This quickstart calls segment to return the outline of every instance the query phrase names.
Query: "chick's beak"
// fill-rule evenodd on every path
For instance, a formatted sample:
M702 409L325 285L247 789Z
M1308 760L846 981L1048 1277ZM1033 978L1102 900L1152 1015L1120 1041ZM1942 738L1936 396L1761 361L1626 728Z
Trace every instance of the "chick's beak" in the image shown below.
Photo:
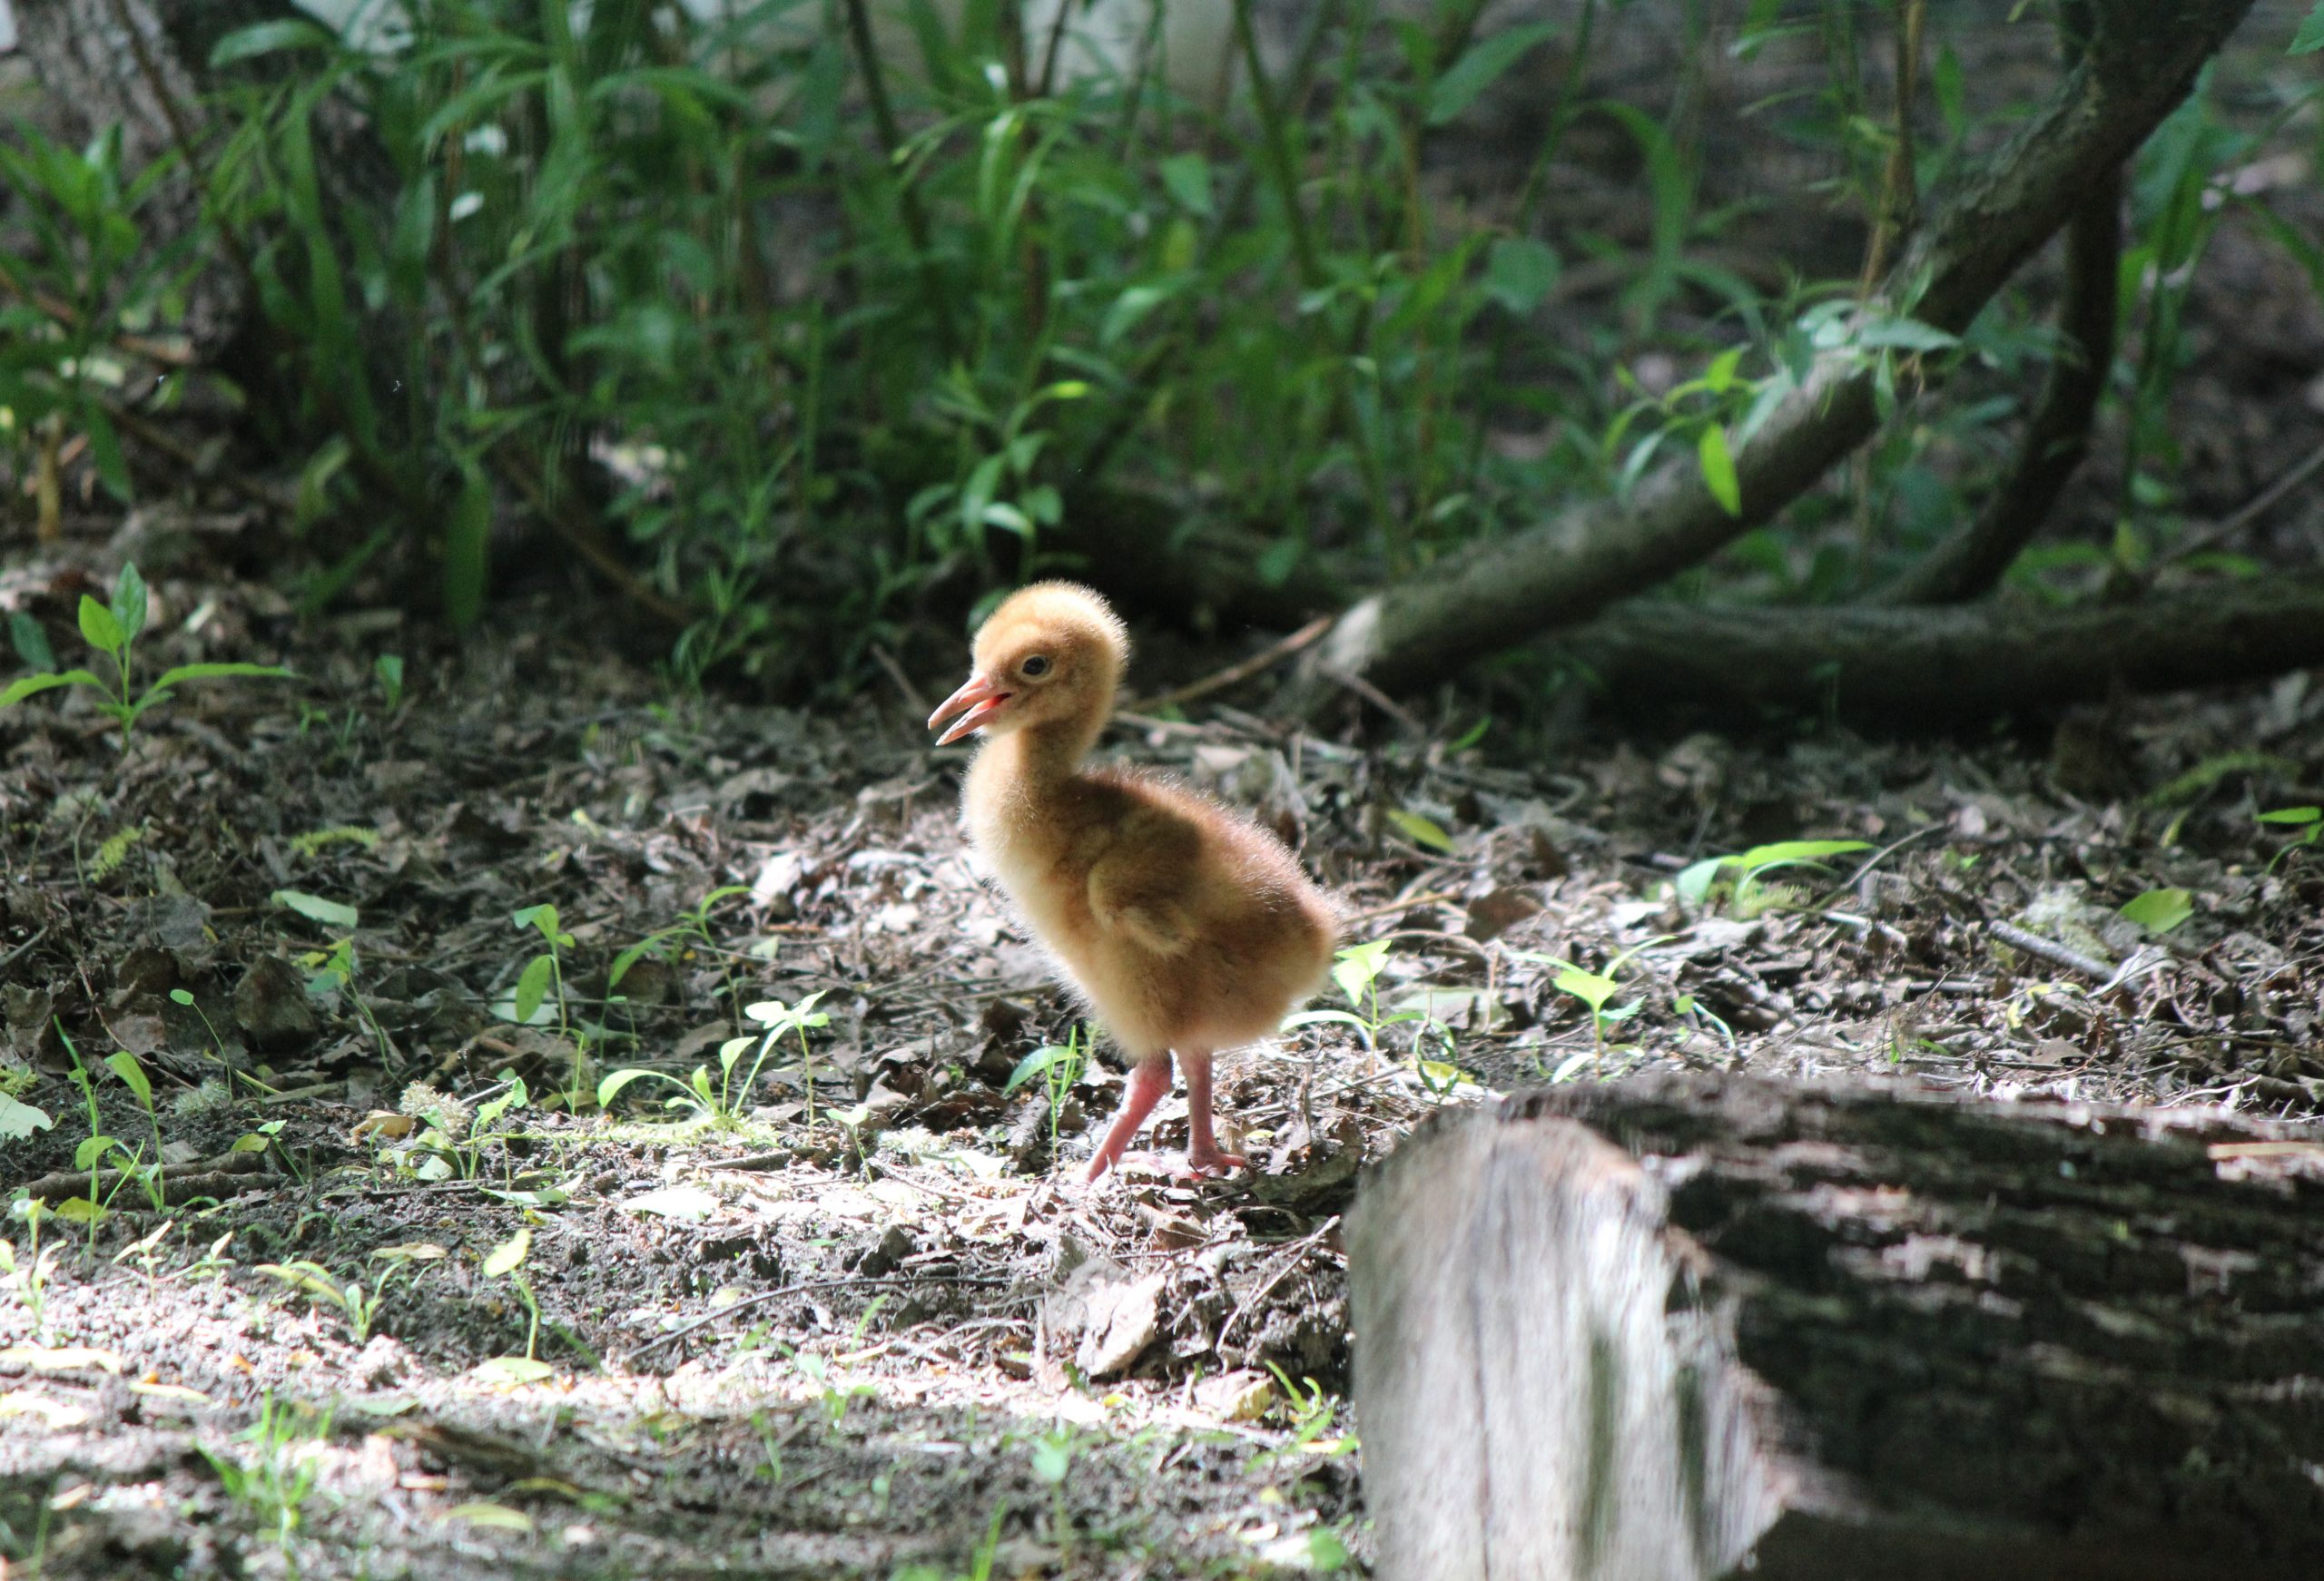
M980 674L975 674L935 710L927 722L931 731L941 727L947 720L958 716L938 739L937 744L949 744L987 724L1011 695Z

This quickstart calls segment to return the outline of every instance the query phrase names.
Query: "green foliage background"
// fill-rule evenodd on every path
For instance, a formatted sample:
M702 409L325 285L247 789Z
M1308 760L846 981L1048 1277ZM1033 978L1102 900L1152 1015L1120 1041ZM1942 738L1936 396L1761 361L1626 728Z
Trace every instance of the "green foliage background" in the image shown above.
M1245 530L1253 584L1364 587L1576 496L1626 488L1675 446L1731 491L1728 445L1838 323L1859 282L1734 257L1786 211L1856 221L1875 212L1892 141L1883 8L1836 0L1651 7L1581 0L1502 31L1480 31L1480 5L1318 4L1285 41L1232 7L1241 88L1218 103L1181 93L1158 27L1121 67L1066 72L1069 41L997 0L866 9L844 0L746 0L709 23L650 0L604 0L582 15L556 0L422 0L403 27L271 22L220 44L206 137L160 168L123 171L116 138L76 153L23 128L0 151L34 245L9 260L0 393L18 447L77 430L107 489L127 495L106 348L115 336L166 325L195 269L234 270L268 331L241 390L251 421L300 466L299 516L320 553L306 594L326 601L391 550L422 555L460 624L484 607L495 518L529 515L603 563L625 556L686 619L673 653L684 677L717 667L842 683L909 618L1041 573L1103 574L1113 532ZM2122 275L2127 327L2109 414L2121 436L2114 533L2035 550L2020 579L2063 597L2167 546L2184 513L2171 397L2190 357L2185 312L2201 260L2222 224L2251 224L2324 291L2324 251L2236 172L2273 149L2319 152L2312 64L2273 43L2230 89L2210 80L2140 155ZM1896 320L1861 343L1905 385L1955 375L1964 398L1888 431L1861 467L1727 557L1728 581L1770 598L1834 599L1879 581L1972 508L2054 342L2038 313L2013 295L1956 342ZM1771 136L1827 172L1818 187L1709 202L1691 83L1641 83L1636 103L1600 94L1594 70L1648 15L1685 18L1682 58L1810 61L1811 77L1753 110ZM2026 107L1970 82L1938 9L1912 163L1924 192ZM1431 174L1487 108L1518 98L1532 142L1504 158L1508 191L1462 193ZM169 248L142 242L139 216L160 182L183 177L202 194L201 235ZM1553 199L1609 162L1634 191L1627 211L1563 211ZM1956 29L2048 26L1964 13ZM1109 520L1127 495L1164 507Z

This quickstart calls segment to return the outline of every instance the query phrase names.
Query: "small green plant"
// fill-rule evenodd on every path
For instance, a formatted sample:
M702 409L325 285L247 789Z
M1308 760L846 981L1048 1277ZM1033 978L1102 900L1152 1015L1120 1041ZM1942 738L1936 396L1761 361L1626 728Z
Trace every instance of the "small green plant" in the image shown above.
M2145 890L2120 908L2119 915L2158 937L2175 929L2193 914L2192 898L2187 889L2176 888L2157 888Z
M120 571L109 603L103 604L84 594L79 605L78 626L87 645L109 656L117 675L109 682L90 670L45 671L21 677L0 692L0 709L57 687L80 686L99 692L98 707L121 725L123 751L126 752L135 723L147 712L171 698L175 687L188 682L236 677L288 679L291 673L281 667L238 663L210 663L178 666L165 671L140 692L134 685L133 644L144 629L148 610L147 587L133 562Z
M870 1383L857 1383L842 1388L830 1380L827 1359L816 1354L793 1351L788 1356L793 1367L816 1388L818 1403L823 1413L827 1431L836 1432L844 1422L855 1399L872 1396L876 1391Z
M1078 1023L1069 1034L1067 1045L1047 1045L1031 1052L1017 1064L1003 1087L1003 1096L1011 1095L1037 1075L1043 1079L1049 1114L1051 1153L1055 1154L1063 1111L1072 1087L1087 1067L1086 1028Z
M1031 1454L1031 1468L1036 1478L1049 1487L1052 1500L1050 1537L1070 1566L1074 1532L1065 1492L1078 1438L1073 1427L1062 1424L1034 1440Z
M715 887L684 914L680 923L654 932L615 956L608 971L607 994L614 994L633 967L644 957L664 958L673 940L686 938L718 964L724 987L724 995L739 1033L742 1026L729 953L720 948L710 930L709 913L722 899L752 893L748 885Z
M376 658L373 666L373 677L386 712L391 714L399 710L403 700L405 688L405 664L402 656L392 653L382 653Z
M126 316L149 314L168 290L166 260L144 247L137 211L172 172L174 160L158 160L133 175L123 170L123 137L117 124L76 152L20 120L0 142L0 184L11 192L22 234L0 256L0 285L7 288L0 319L0 437L34 445L32 474L39 536L48 542L60 534L62 454L68 434L84 434L97 477L108 493L124 503L132 499L132 483L107 395L124 382L128 372L109 344Z
M23 1207L27 1226L25 1245L21 1254L12 1240L0 1237L0 1275L5 1275L20 1304L25 1309L34 1342L44 1342L46 1334L44 1317L48 1289L62 1249L55 1244L41 1247L41 1226L48 1206L40 1197L27 1197Z
M148 1117L155 1162L145 1164L146 1144L133 1146L104 1133L93 1075L60 1020L54 1023L73 1066L66 1076L82 1093L87 1134L75 1149L74 1167L89 1171L90 1183L86 1197L71 1199L55 1209L59 1217L88 1224L90 1250L94 1254L97 1227L107 1213L112 1198L131 1181L137 1181L157 1211L165 1205L165 1189L159 1163L160 1139L148 1079L133 1056L121 1050L103 1062L129 1087ZM117 1159L118 1178L111 1193L103 1191L102 1172L108 1159Z
M132 1262L143 1270L148 1281L149 1294L157 1291L159 1275L158 1263L163 1242L176 1228L175 1220L164 1220L158 1227L118 1251L111 1261L114 1267Z
M1704 859L1679 871L1672 884L1679 899L1689 906L1714 910L1723 900L1735 917L1748 919L1771 909L1805 903L1803 896L1787 887L1765 883L1765 874L1798 868L1826 870L1819 859L1871 849L1865 841L1827 840L1787 841L1761 845L1738 854Z
M523 1358L497 1358L501 1370L512 1376L545 1376L548 1369L537 1358L537 1344L540 1323L540 1308L522 1269L530 1251L530 1227L520 1227L513 1235L495 1248L485 1260L480 1270L486 1279L506 1279L529 1314L527 1346Z
M2277 865L2296 849L2318 845L2324 838L2324 808L2310 805L2280 809L2257 814L2258 822L2297 830L2270 860L2267 870L2271 873Z
M279 1401L271 1389L262 1395L258 1418L233 1440L252 1449L250 1455L222 1454L202 1447L201 1450L230 1498L248 1507L260 1526L272 1527L278 1544L286 1548L300 1525L302 1506L315 1488L320 1468L315 1448L330 1430L330 1413Z
M1291 1015L1282 1025L1285 1032L1308 1025L1328 1023L1352 1026L1364 1038L1366 1047L1377 1053L1380 1032L1388 1026L1427 1019L1420 1012L1407 1011L1384 1016L1381 1015L1376 985L1393 948L1390 940L1383 938L1347 947L1338 952L1330 974L1350 1004L1351 1010L1315 1010Z
M287 1263L261 1263L254 1270L276 1279L287 1286L338 1311L347 1321L353 1340L359 1344L368 1340L387 1286L384 1278L368 1291L361 1281L350 1280L342 1284L330 1270L310 1261L299 1260Z
M1271 1361L1266 1364L1283 1395L1284 1408L1291 1422L1291 1437L1285 1444L1269 1453L1265 1458L1302 1451L1315 1444L1334 1427L1337 1415L1337 1400L1312 1376L1295 1383L1283 1368ZM1318 1446L1316 1453L1346 1453L1355 1447L1353 1437L1346 1437Z
M1658 937L1611 957L1602 972L1593 972L1561 957L1528 951L1512 952L1518 958L1537 962L1557 969L1552 987L1579 999L1590 1013L1594 1045L1589 1053L1571 1056L1551 1075L1553 1082L1565 1080L1587 1063L1603 1061L1608 1029L1636 1016L1642 1003L1638 1000L1610 1009L1608 1004L1620 989L1617 974L1635 955L1666 939Z
M387 1264L368 1287L359 1280L341 1281L328 1269L310 1261L257 1264L255 1269L340 1313L347 1321L352 1339L359 1345L369 1340L387 1293L399 1272L416 1281L420 1267L447 1256L443 1247L421 1242L381 1248L372 1252L372 1259Z
M809 1128L814 1124L814 1071L807 1031L828 1026L829 1016L813 1008L827 990L815 990L793 1006L771 999L748 1006L745 1015L766 1028L763 1034L727 1039L719 1051L720 1076L714 1086L706 1067L698 1067L684 1081L665 1072L641 1067L627 1067L608 1073L598 1085L597 1096L600 1107L609 1106L612 1098L625 1087L640 1080L655 1080L676 1090L665 1102L666 1108L690 1110L706 1121L730 1124L739 1119L768 1057L784 1034L796 1034L803 1060ZM745 1075L737 1083L734 1074L742 1057L755 1042L758 1050Z
M107 1056L104 1064L126 1085L148 1121L152 1150L152 1162L139 1170L133 1158L129 1167L156 1213L167 1207L166 1190L162 1164L162 1144L156 1115L151 1081L135 1056L124 1049Z
M1001 1535L1009 1509L1004 1505L995 1509L985 1537L972 1557L970 1568L965 1572L949 1571L936 1566L921 1564L908 1565L893 1572L889 1581L990 1581L995 1570Z
M511 922L519 928L534 928L547 943L547 949L529 959L520 973L510 1000L510 1018L521 1025L531 1025L553 990L560 1036L571 1038L560 952L575 944L574 936L562 930L557 907L546 903L520 909L512 914Z

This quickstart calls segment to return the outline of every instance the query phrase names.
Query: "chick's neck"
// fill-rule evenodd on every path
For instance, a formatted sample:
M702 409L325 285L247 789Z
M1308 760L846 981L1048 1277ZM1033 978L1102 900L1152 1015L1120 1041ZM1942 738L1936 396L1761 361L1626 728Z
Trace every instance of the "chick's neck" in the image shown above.
M990 768L1022 794L1035 795L1064 785L1076 775L1111 713L1117 682L1109 676L1092 691L1082 709L1064 717L1035 722L989 741L980 755L979 768Z

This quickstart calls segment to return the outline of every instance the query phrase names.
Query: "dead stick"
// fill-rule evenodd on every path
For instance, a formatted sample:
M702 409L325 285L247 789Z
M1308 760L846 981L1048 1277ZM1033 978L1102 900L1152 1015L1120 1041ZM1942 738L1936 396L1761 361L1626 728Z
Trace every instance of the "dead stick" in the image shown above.
M1193 682L1156 696L1138 699L1124 705L1123 712L1148 713L1158 708L1182 704L1237 685L1304 650L1328 632L1334 617L1322 616L1252 656Z
M2104 981L2112 979L2117 970L2112 965L2029 931L2004 922L1988 922L1985 930L1994 937L2027 954L2050 963Z

